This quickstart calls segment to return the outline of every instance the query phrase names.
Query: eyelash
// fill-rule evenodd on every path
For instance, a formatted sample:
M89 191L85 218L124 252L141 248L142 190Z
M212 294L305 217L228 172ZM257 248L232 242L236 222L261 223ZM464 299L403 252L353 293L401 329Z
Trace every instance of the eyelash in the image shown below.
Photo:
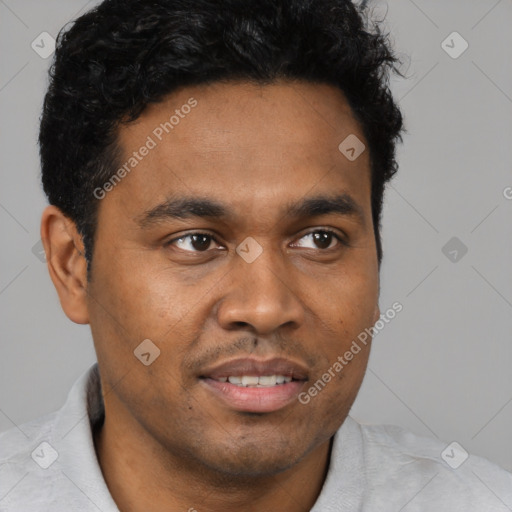
M178 240L185 239L189 237L197 235L209 237L213 241L218 244L219 244L215 236L211 234L206 232L197 231L195 232L191 232L175 238L164 243L164 247L168 247ZM329 228L324 228L318 229L317 229L304 233L300 238L316 233L328 233L338 240L338 242L344 246L348 247L349 245L337 232ZM185 252L199 253L203 253L210 252L207 250L205 251L187 251ZM329 248L325 249L317 249L321 251L326 251L335 248Z

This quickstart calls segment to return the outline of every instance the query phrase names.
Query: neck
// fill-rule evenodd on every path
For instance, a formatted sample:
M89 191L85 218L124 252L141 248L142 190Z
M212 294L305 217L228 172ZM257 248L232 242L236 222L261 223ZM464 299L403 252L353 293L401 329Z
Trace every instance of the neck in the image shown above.
M242 510L250 512L256 512L281 509L290 512L305 512L310 511L319 495L328 470L331 444L331 439L316 447L294 466L278 474L261 476L247 476L221 475L195 461L186 460L169 453L145 432L129 429L124 421L121 428L106 415L104 424L95 434L96 453L109 491L121 512L165 511L174 510L209 512L226 512Z

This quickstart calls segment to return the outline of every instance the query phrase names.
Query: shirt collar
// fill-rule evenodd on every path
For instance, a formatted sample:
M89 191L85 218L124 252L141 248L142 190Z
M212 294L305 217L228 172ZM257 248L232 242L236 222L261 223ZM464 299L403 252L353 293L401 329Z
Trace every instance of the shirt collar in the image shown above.
M64 474L96 507L105 512L119 512L104 480L96 454L93 436L93 431L102 424L104 417L104 409L98 365L96 363L82 374L72 387L65 404L58 412L50 436L50 444L56 446L59 453L59 462Z

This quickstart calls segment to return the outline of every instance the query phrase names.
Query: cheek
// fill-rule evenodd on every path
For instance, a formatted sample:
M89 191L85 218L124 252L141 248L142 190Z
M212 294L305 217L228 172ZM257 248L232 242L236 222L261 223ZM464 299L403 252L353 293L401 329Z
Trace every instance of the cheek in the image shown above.
M345 403L350 403L355 396L364 376L369 356L371 341L367 329L373 325L375 310L378 300L378 288L376 279L370 279L365 272L355 272L340 274L337 278L322 283L322 288L316 283L314 307L320 321L319 325L322 333L318 332L318 340L323 346L317 345L316 349L323 352L322 363L314 377L313 384L320 379L317 388L322 389L317 393L323 397L317 402L328 406L330 402L342 408Z
M156 270L148 264L144 267L141 261L139 265L119 265L111 271L97 267L97 278L94 293L99 299L93 303L94 312L91 316L91 326L98 354L108 366L108 361L116 361L116 368L112 369L115 378L120 378L124 372L134 367L139 372L147 373L146 385L151 382L149 376L152 371L163 371L159 377L151 377L163 382L171 374L169 385L175 390L184 385L180 364L197 339L210 306L202 281L195 282L193 286L184 284L182 278L170 269ZM147 338L159 349L157 364L146 367L141 365L134 355L134 350Z
M344 271L325 280L313 281L308 284L308 295L312 310L316 311L318 316L325 326L340 335L340 339L346 340L346 338L356 336L362 331L373 324L375 310L378 304L378 282L376 278L370 277L365 273Z
M99 264L95 266L95 279L92 292L100 306L106 310L115 321L140 336L149 337L153 336L157 338L163 335L163 329L168 329L191 309L187 289L182 289L179 284L179 278L169 270L155 271L154 266L149 265L149 257L143 262L143 258L130 260L126 258L117 261L115 266L108 266Z

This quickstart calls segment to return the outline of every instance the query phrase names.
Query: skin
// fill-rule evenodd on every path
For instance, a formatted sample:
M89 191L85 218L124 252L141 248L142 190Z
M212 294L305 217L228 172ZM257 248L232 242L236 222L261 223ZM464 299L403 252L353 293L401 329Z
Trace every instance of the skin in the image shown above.
M201 383L198 375L204 368L237 357L287 357L308 368L307 390L349 347L358 334L378 320L379 275L371 211L369 151L350 162L337 148L350 133L367 143L341 91L323 84L279 82L265 87L241 82L189 87L172 93L161 103L149 107L136 122L119 127L119 142L126 158L141 147L154 129L192 96L199 103L100 203L91 277L88 283L82 242L73 223L52 205L43 214L41 231L51 276L66 314L73 322L90 324L99 364L106 414L105 424L95 439L98 458L111 494L122 512L183 510L224 511L310 510L319 494L328 468L331 438L345 419L361 385L368 361L369 343L306 406L295 400L281 410L259 414L239 412L218 401ZM149 210L173 195L215 199L232 212L227 218L161 219L142 228L138 220ZM361 215L331 213L290 218L283 214L286 206L309 197L348 194L359 206ZM160 356L147 367L134 356L135 348L148 337L160 350ZM249 235L264 249L256 260L248 264L234 250ZM312 232L333 229L348 245L328 236L325 243L315 242ZM199 231L213 236L199 244L184 236Z

